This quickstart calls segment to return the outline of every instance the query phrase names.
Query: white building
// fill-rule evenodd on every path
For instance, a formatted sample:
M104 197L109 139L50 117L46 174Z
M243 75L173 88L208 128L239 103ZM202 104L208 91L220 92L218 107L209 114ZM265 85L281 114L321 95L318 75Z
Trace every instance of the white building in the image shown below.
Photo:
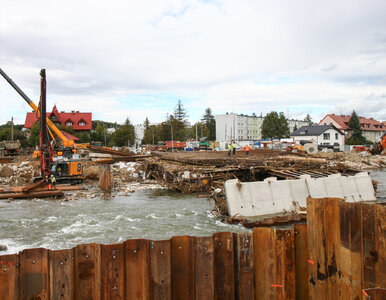
M141 124L139 124L134 126L135 138L135 145L141 145L142 143L143 137L144 139L145 126Z
M310 124L308 122L299 120L291 119L287 119L290 134L294 132L296 130L302 127L303 126L310 126Z
M220 147L222 148L222 143L227 142L231 140L242 141L253 140L257 140L261 139L261 126L264 118L253 115L251 116L241 114L229 113L221 115L216 115L216 140L220 142Z
M319 145L333 145L336 143L340 145L344 145L344 133L338 129L333 125L317 125L313 126L304 126L300 128L291 134L294 140L298 145L301 140L311 141Z

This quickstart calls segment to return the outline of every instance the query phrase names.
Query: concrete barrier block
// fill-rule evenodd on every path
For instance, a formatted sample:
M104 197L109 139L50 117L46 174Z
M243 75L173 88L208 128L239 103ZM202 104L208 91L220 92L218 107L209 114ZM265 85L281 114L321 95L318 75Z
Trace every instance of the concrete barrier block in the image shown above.
M290 189L293 201L295 201L296 202L298 206L303 207L305 208L307 203L306 204L306 200L309 195L308 186L307 188L306 178L302 178L298 180L288 180L288 181L290 185Z
M273 209L274 213L279 213L292 210L294 208L293 203L292 205L293 200L290 188L290 184L288 180L282 180L278 181L274 181L268 182L272 195L273 205Z
M325 197L327 193L325 188L324 183L322 178L318 179L314 179L310 178L312 179L306 179L306 181L310 197L315 198L323 198Z
M341 184L344 192L344 198L345 198L347 202L356 202L360 201L360 198L357 186L354 177L350 177L342 176L341 180Z
M323 178L326 193L326 197L340 198L344 199L344 193L341 182L341 175L339 174L335 174L327 177L328 178Z
M362 173L358 173L354 176L361 200L362 201L376 201L375 191L372 182L371 178L367 172L360 172Z

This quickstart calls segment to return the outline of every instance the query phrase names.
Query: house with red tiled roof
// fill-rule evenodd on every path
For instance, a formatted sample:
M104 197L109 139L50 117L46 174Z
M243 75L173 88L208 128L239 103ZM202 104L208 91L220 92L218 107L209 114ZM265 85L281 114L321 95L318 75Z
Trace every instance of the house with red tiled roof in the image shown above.
M47 117L56 125L60 124L67 126L72 126L75 132L90 132L92 128L92 113L82 113L78 111L64 112L65 111L59 112L55 104L51 113L47 113ZM26 118L24 126L25 129L30 129L38 119L35 112L28 112Z
M359 117L359 119L363 135L366 139L376 143L382 135L386 130L386 128L384 124L372 118ZM348 125L351 115L343 115L327 114L319 123L318 125L333 125L337 128L345 133L345 138L349 138L351 136L352 132Z

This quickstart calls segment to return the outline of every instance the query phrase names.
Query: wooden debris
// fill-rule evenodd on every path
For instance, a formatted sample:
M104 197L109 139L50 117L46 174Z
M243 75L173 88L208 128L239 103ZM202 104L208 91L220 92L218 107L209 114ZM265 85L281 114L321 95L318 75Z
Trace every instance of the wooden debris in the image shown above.
M61 191L57 190L50 190L46 191L38 191L26 193L1 193L0 195L0 199L11 199L9 198L16 199L21 199L36 198L55 197L63 197L64 195L65 194Z
M109 193L111 193L112 189L112 183L111 168L109 164L102 164L104 165L100 165L100 175L99 184L103 191Z
M119 156L133 156L134 154L135 153L122 151L115 150L111 148L105 147L91 146L86 147L94 152L108 154Z

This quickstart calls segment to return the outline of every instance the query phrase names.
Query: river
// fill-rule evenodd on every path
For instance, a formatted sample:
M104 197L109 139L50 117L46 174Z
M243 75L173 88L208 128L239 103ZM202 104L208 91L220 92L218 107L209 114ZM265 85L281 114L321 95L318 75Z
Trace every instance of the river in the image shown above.
M141 190L126 196L117 196L109 200L97 199L80 199L73 201L33 200L0 201L0 244L8 246L8 250L0 254L11 254L27 248L44 247L51 249L67 249L79 244L92 242L108 244L119 243L129 239L141 238L157 240L169 238L176 235L208 236L215 232L225 231L238 232L247 232L250 231L238 225L230 225L221 221L221 217L215 216L210 213L213 204L211 200L190 195L184 195L164 190ZM382 171L370 172L371 177L378 182L377 195L378 201L386 202L386 172Z
M215 232L225 231L240 232L248 232L248 230L238 225L232 225L222 222L221 218L210 213L213 204L211 200L190 195L184 195L164 190L141 190L124 197L119 196L106 200L96 198L92 199L81 199L73 201L34 200L0 201L0 244L8 247L7 251L0 254L16 253L25 248L45 247L53 250L60 249L67 249L82 243L99 243L108 244L119 243L129 239L141 238L157 240L169 238L176 235L208 236Z

